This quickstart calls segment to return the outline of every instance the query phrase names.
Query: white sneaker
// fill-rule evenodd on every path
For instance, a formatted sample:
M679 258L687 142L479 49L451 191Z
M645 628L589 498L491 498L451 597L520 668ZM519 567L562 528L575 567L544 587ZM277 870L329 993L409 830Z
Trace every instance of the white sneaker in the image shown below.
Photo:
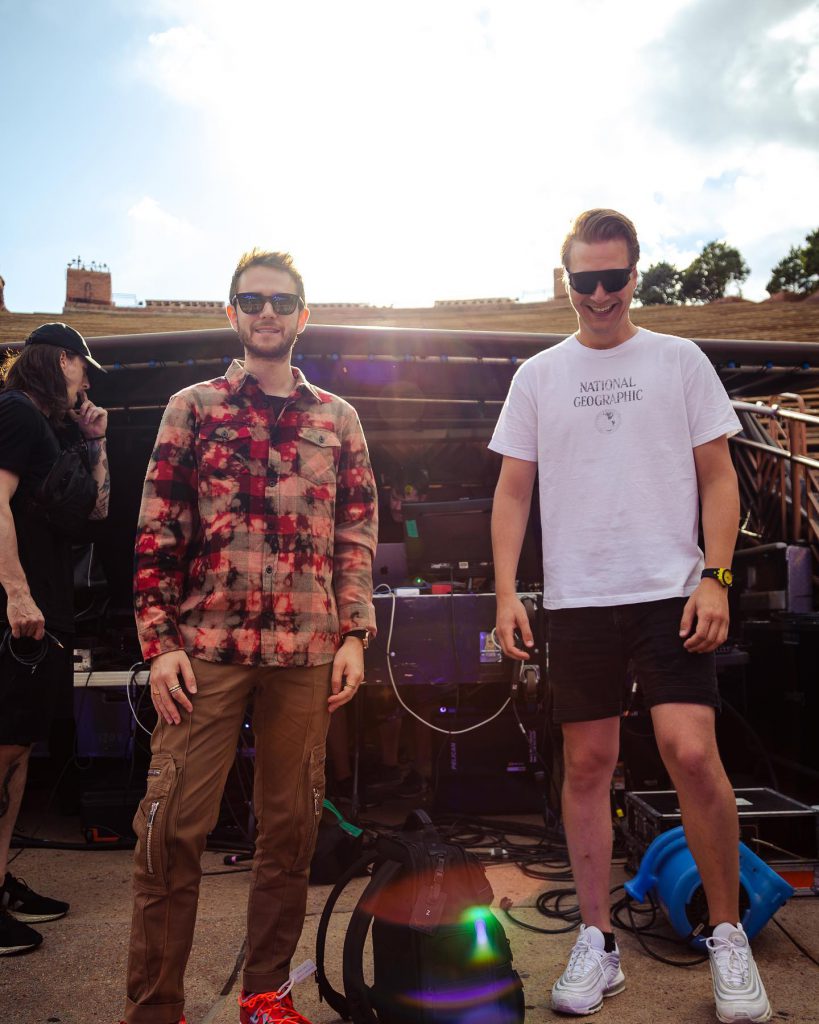
M771 1016L771 1008L757 969L747 937L740 924L723 923L715 927L713 936L705 940L708 949L718 1020L727 1024L738 1022L767 1022Z
M580 934L571 953L567 967L553 987L551 995L551 1006L556 1012L581 1016L597 1012L601 1007L604 998L618 994L625 988L625 978L620 966L620 953L616 946L614 952L604 952L605 939L598 927L581 925Z

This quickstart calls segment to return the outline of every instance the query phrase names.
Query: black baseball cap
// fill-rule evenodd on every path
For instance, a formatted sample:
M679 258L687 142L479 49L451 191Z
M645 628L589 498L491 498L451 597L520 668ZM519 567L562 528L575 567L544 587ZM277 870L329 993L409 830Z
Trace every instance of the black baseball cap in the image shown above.
M34 344L44 344L63 349L84 357L91 366L102 372L106 372L102 366L92 357L86 341L82 335L73 328L62 322L53 322L41 325L30 334L23 345L28 346Z

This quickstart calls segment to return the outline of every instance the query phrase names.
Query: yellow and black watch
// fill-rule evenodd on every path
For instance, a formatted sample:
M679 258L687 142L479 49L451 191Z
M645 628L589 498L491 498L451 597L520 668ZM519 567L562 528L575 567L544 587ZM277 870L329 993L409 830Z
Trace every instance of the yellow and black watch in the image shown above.
M711 578L716 580L725 588L731 588L733 581L733 574L731 568L706 568L702 570L701 578Z

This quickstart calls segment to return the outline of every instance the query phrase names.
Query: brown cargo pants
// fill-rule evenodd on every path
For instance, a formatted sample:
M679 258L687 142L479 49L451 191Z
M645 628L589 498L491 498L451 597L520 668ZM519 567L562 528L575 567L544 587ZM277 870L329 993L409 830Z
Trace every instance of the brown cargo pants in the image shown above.
M255 761L253 799L258 828L247 915L247 952L242 987L251 992L275 991L288 977L291 959L302 930L306 908L309 867L315 844L324 793L325 742L329 719L327 704L332 666L275 668L218 665L195 659L193 665L198 691L190 696L194 711L189 715L182 709L180 725L168 726L161 718L153 732L147 792L135 815L134 907L128 960L126 1018L127 1024L176 1024L183 1014L183 978L193 938L201 873L200 859L209 833L216 824L223 790L235 756L248 698L252 696Z

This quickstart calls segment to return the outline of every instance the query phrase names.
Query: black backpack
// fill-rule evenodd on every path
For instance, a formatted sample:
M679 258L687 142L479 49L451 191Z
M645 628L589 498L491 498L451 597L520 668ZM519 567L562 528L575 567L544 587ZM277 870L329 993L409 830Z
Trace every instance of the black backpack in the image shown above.
M409 815L401 832L377 837L374 851L366 854L339 880L327 900L318 927L316 953L319 993L341 1016L358 1024L517 1024L524 1021L525 1009L522 982L512 966L512 954L504 929L489 908L493 893L481 864L472 853L441 838L425 811L417 810ZM351 915L343 946L343 977L345 996L333 989L323 969L327 928L335 903L348 881L369 864L373 864L372 877ZM371 921L374 983L368 987L363 976L363 949Z
M317 835L317 839L309 870L309 884L334 885L344 873L361 858L364 842L363 830L345 819L331 801L325 798ZM367 873L362 870L360 874Z
M30 510L59 534L73 538L78 537L87 526L88 517L96 504L98 493L97 483L93 478L84 442L78 442L62 449L46 477L36 486L30 497Z

